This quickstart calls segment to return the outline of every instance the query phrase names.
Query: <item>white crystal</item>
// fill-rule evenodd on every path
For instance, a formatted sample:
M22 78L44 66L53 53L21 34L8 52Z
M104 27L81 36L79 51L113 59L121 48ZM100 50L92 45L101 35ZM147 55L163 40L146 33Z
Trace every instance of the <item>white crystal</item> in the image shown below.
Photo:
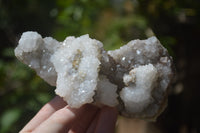
M101 75L100 74L97 88L97 93L95 98L96 100L97 101L104 104L105 105L111 106L113 107L118 105L118 103L117 96L118 98L117 89L117 85L111 83L106 77L106 76Z
M116 78L116 84L125 85L121 92L120 91L120 96L125 105L125 109L121 111L123 116L140 118L157 117L160 112L165 108L166 91L173 76L173 71L172 69L173 65L171 59L168 54L166 49L159 42L156 37L152 37L145 40L137 40L131 41L126 45L123 46L116 50L108 51L108 53L114 60L118 65L116 66L117 70L111 77ZM143 81L139 82L136 82L137 80L136 70L143 66L151 64L155 68L157 75L153 84L155 86L149 86L152 84L149 84L151 79L147 80L146 78L151 77L148 73L143 73L146 71L141 71L142 74L140 79ZM129 57L123 61L121 59L124 57ZM141 86L143 85L149 85L148 87ZM144 81L144 83L140 85L141 82ZM140 87L142 89L136 89ZM152 91L146 91L150 89ZM140 102L136 102L138 99ZM105 74L108 72L104 72Z
M51 85L56 86L56 82L57 76L56 72L55 72L53 64L49 60L51 56L57 49L60 45L60 43L52 38L50 37L45 38L43 39L37 32L33 32L29 31L30 32L24 32L21 37L19 41L19 45L17 46L15 50L15 54L18 59L23 62L36 71L38 75ZM49 68L53 68L52 69L49 73L48 70Z
M122 57L122 61L124 61L126 58L127 57Z
M120 96L122 99L124 101L126 110L130 113L135 113L143 111L151 102L151 92L153 88L158 76L156 68L151 64L147 64L149 65L139 66L138 68L134 68L134 69L130 71L129 76L125 75L124 78L125 85L126 84L130 85L130 86L123 88L121 92L120 91ZM132 83L132 84L130 83L131 81Z
M62 96L68 103L71 107L79 107L84 104L93 102L93 96L94 96L97 85L98 74L100 62L99 58L100 56L100 48L103 46L99 41L89 38L88 34L80 37L76 38L71 38L73 37L68 38L64 41L65 45L62 45L55 53L51 58L51 61L54 65L56 71L58 75L57 83L57 87L55 91L58 95Z
M141 54L140 50L136 50L136 52L139 56L140 52Z
M15 50L15 54L19 60L26 64L37 72L38 75L51 85L56 86L55 92L65 100L69 105L69 106L77 108L87 103L93 103L97 105L106 105L114 107L117 107L123 116L147 119L155 119L165 107L166 96L167 88L173 77L172 61L165 48L159 42L156 37L152 37L146 40L134 40L123 46L119 49L107 52L103 48L103 44L95 39L91 39L88 34L78 37L68 36L63 42L59 42L50 37L43 38L36 32L24 32L22 35L18 45Z

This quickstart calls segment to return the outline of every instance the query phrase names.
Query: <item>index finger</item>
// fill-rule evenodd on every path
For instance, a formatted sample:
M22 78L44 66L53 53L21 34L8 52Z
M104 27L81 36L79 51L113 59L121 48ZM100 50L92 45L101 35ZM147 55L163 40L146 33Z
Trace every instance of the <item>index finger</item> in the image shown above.
M56 97L42 107L40 110L32 119L20 132L21 133L27 132L31 132L44 121L55 112L60 109L66 106L67 104L68 103L64 102L62 98L58 96L56 96Z

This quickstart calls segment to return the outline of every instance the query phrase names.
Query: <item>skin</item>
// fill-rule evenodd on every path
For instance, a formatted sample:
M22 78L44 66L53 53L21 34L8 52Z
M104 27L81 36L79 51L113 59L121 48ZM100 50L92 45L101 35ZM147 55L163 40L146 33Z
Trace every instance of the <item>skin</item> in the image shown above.
M114 133L115 129L115 125L117 118L117 110L114 108L109 107L105 106L101 108L101 109L93 105L89 104L84 105L78 109L74 109L69 107L59 96L57 96L41 108L41 109L32 119L20 132L21 133Z

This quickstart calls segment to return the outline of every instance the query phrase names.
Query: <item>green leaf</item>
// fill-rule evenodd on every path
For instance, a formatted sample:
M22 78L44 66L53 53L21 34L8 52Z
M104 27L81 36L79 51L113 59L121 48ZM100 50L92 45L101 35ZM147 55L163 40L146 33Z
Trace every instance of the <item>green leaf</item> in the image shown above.
M16 109L12 109L5 111L0 120L1 127L0 131L3 132L5 132L9 130L12 126L18 119L20 117L21 111L19 109L15 108Z
M14 57L14 49L10 47L9 47L5 49L4 48L2 55L5 57Z

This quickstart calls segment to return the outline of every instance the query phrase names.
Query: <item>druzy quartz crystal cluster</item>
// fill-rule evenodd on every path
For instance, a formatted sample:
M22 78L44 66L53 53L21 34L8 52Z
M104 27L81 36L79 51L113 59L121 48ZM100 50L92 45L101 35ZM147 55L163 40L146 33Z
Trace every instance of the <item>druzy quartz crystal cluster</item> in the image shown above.
M15 54L18 59L29 66L30 68L34 69L39 76L52 86L56 86L55 92L67 102L70 107L78 108L87 103L91 103L100 106L105 105L118 108L119 112L124 116L129 117L153 120L160 114L165 107L167 100L167 89L173 77L173 67L172 60L167 51L160 43L156 37L152 37L145 40L134 40L116 50L110 51L103 50L103 45L100 41L90 38L89 35L84 35L76 38L72 36L67 37L62 43L50 37L41 38L43 37L36 32L29 31L23 33L15 50Z

